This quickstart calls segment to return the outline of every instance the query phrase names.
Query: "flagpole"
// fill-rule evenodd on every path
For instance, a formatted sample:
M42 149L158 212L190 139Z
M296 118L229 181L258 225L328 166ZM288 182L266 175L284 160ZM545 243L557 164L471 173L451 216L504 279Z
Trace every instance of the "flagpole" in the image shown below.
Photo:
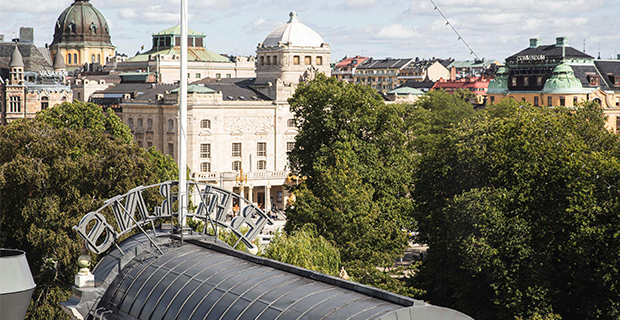
M188 79L187 70L187 52L188 40L187 19L188 11L187 0L181 0L181 15L180 72L179 115L179 160L178 164L179 168L179 224L182 230L185 228L188 203L187 184L187 95L187 83Z

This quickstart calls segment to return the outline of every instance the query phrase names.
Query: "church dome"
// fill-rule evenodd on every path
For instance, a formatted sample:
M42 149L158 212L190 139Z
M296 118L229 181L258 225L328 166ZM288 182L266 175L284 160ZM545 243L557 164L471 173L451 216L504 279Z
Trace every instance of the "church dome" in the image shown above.
M74 3L64 10L57 20L55 27L54 39L52 45L56 45L60 44L65 45L79 45L88 44L98 46L112 46L107 22L103 15L87 0L75 0Z
M315 31L303 24L299 22L296 12L291 12L289 21L276 29L267 36L263 42L262 47L278 47L280 43L285 45L287 44L292 47L320 47L324 42L321 36Z

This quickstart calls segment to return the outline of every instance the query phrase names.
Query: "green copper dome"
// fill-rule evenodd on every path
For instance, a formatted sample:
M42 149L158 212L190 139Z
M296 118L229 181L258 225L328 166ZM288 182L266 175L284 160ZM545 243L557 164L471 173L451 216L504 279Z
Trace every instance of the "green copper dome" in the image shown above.
M51 45L65 45L86 44L98 46L107 46L112 47L112 45L107 22L103 15L87 0L76 0L73 4L64 10L56 21L55 28L54 39Z
M494 79L490 81L489 86L488 84L487 94L504 94L508 92L508 88L509 68L502 66L498 70Z
M563 63L555 67L552 75L545 83L542 93L565 93L580 92L583 88L581 82L575 77L573 69L569 66Z

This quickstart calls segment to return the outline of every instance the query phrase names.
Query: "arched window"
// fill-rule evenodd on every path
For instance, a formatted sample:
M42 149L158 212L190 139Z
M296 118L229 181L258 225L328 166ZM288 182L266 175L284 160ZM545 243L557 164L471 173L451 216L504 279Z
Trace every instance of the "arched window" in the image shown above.
M169 132L173 132L174 130L174 120L170 119L168 121L168 130Z
M99 53L97 56L97 62L100 63L101 61L101 56Z
M211 172L210 163L208 162L205 162L201 163L201 172Z
M79 63L77 58L77 54L75 54L77 53L73 54L74 62L74 64L78 64Z
M67 55L68 64L72 64L72 55L70 54Z
M260 65L264 65L265 63L265 61L264 56L261 56L260 59Z
M211 121L208 119L205 119L201 120L201 129L211 129Z
M152 129L153 125L153 120L151 119L147 119L147 127L148 129Z
M91 59L92 64L93 63L96 62L96 55L94 54L92 54Z
M287 127L290 128L295 128L296 126L295 120L293 119L288 119L287 122Z
M133 128L134 123L133 118L129 118L128 121L128 126L130 129L134 129Z
M271 64L271 56L267 56L267 59L266 64L269 65Z
M140 130L143 126L143 120L144 119L140 118L138 120L138 127Z
M277 65L278 61L277 56L273 56L273 64L276 65Z

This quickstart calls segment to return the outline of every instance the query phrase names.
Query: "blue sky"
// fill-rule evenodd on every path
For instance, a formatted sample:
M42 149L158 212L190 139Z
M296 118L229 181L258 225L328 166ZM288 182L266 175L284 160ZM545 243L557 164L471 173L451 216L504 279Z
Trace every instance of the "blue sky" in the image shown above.
M222 54L253 55L257 46L272 30L287 22L289 11L297 11L301 22L316 30L332 48L332 62L347 56L361 55L379 58L387 57L454 58L461 60L474 58L435 9L429 0L270 0L188 0L190 14L189 28L207 34L206 45L208 49ZM582 50L585 38L587 53L596 57L600 48L602 59L620 55L620 20L615 16L620 10L619 0L433 0L479 57L501 61L528 46L528 38L541 38L544 45L554 43L557 36L568 36L572 47ZM148 50L151 42L151 34L168 28L179 23L180 0L91 0L92 4L104 14L109 24L113 43L120 51L132 56L144 45ZM22 26L35 27L35 43L40 47L52 41L55 20L74 0L0 0L0 32L7 40Z

